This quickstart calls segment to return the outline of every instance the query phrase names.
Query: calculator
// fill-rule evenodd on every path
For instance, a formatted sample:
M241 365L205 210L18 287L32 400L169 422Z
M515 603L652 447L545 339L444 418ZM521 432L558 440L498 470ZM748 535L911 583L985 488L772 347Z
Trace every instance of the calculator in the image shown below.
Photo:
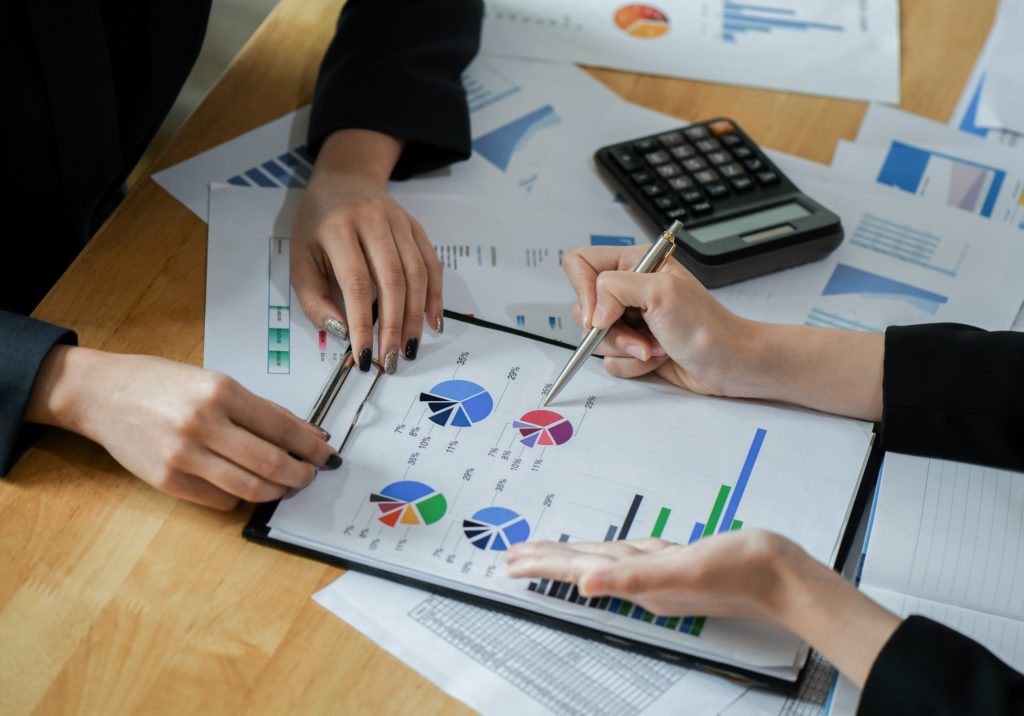
M705 122L601 148L594 155L600 171L658 235L675 220L683 221L685 231L679 234L675 255L706 287L717 287L823 258L840 244L844 235L839 217L800 191L732 119L718 118Z

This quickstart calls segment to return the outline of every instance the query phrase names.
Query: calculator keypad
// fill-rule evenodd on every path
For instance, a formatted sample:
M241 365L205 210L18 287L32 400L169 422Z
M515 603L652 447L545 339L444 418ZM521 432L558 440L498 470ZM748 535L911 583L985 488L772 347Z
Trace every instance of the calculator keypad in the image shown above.
M610 156L632 179L633 191L641 194L666 219L695 219L713 215L721 202L734 202L742 196L749 202L751 193L768 190L783 181L781 174L729 120L716 120L706 124L694 125L633 141L610 149Z

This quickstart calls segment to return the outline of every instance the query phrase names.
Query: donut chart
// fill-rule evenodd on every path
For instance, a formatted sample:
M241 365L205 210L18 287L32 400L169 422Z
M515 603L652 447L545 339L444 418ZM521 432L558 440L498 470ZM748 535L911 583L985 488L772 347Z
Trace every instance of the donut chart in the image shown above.
M559 413L548 410L539 409L527 412L513 423L513 427L520 432L521 437L520 442L529 448L561 445L569 441L574 432L572 424Z
M659 37L667 33L670 28L669 18L660 10L651 5L643 4L629 4L621 7L615 12L614 17L615 24L623 31L633 37L641 39L649 39Z

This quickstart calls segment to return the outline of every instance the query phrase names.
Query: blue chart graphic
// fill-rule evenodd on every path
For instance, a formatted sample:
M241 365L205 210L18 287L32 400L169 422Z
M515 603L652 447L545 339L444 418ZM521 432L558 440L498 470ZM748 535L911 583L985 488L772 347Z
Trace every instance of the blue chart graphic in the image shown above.
M473 382L461 380L449 380L438 384L429 391L421 393L419 400L426 403L431 413L429 420L440 426L468 427L488 417L493 409L493 399L486 389Z
M592 246L631 246L636 245L636 241L634 237L628 236L600 235L590 235L590 242Z
M530 534L530 527L525 518L510 509L492 506L477 511L471 518L463 520L463 532L472 545L482 550L505 551L510 545L526 541Z
M737 36L748 32L769 33L775 30L844 32L842 25L802 20L796 16L796 10L791 8L771 6L726 0L723 5L723 40L727 42L736 42Z
M914 194L923 195L928 192L945 190L945 200L948 205L987 217L991 217L1006 175L1003 170L939 152L935 152L899 142L893 142L877 178L878 183L896 187Z
M878 333L882 331L881 328L870 326L842 316L836 313L825 311L819 308L813 307L803 325L842 329L845 330L855 330Z
M229 184L241 186L301 188L307 186L314 160L308 152L306 145L302 145L286 153L265 162L227 180Z
M950 267L939 265L934 261L936 253L942 241L941 237L903 224L899 224L866 212L862 217L850 239L850 243L921 267L951 276L956 276L958 266Z
M466 92L468 105L470 113L481 110L519 92L520 88L494 70L489 66L481 62L476 62L471 72L463 73L462 80Z
M949 301L947 297L914 286L842 264L838 263L822 294L824 296L855 294L867 297L879 297L903 301L934 316L941 306Z
M971 100L959 126L960 130L985 138L989 132L989 128L977 126L977 115L981 95L985 81L985 74L983 73L973 94Z
M515 153L523 148L536 133L542 129L557 126L561 120L551 105L546 105L473 141L473 148L493 165L502 171L506 171Z

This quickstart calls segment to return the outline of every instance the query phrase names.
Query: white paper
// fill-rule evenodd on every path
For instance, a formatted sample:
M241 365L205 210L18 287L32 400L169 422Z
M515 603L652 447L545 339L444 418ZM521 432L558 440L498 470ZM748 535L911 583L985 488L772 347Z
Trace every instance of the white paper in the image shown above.
M839 248L820 261L713 290L713 294L730 309L750 319L880 332L890 325L958 321L994 330L1009 328L1024 299L1024 283L1020 279L1024 258L1024 242L1001 226L958 210L937 206L927 207L884 188L862 189L836 182L822 183L807 176L800 179L800 188L840 216L847 236Z
M931 203L949 206L986 218L1019 231L1024 231L1024 162L1019 152L975 138L934 121L905 112L873 104L866 115L854 148L841 143L832 165L837 172L868 182L889 186L926 199Z
M979 125L978 121L982 92L986 80L989 60L991 53L992 39L990 35L981 51L950 120L949 125L967 133L1007 147L1019 147L1024 135L1004 129L992 129Z
M778 0L773 3L741 3L728 0L660 0L654 4L630 4L607 0L487 0L481 47L484 53L576 62L637 72L838 97L899 102L899 6L894 0L866 0L856 3L816 3L805 0Z
M1024 134L1024 43L1024 4L1016 0L1004 0L1000 5L994 24L991 37L992 48L985 82L981 91L980 104L977 120L980 126L1005 129Z

